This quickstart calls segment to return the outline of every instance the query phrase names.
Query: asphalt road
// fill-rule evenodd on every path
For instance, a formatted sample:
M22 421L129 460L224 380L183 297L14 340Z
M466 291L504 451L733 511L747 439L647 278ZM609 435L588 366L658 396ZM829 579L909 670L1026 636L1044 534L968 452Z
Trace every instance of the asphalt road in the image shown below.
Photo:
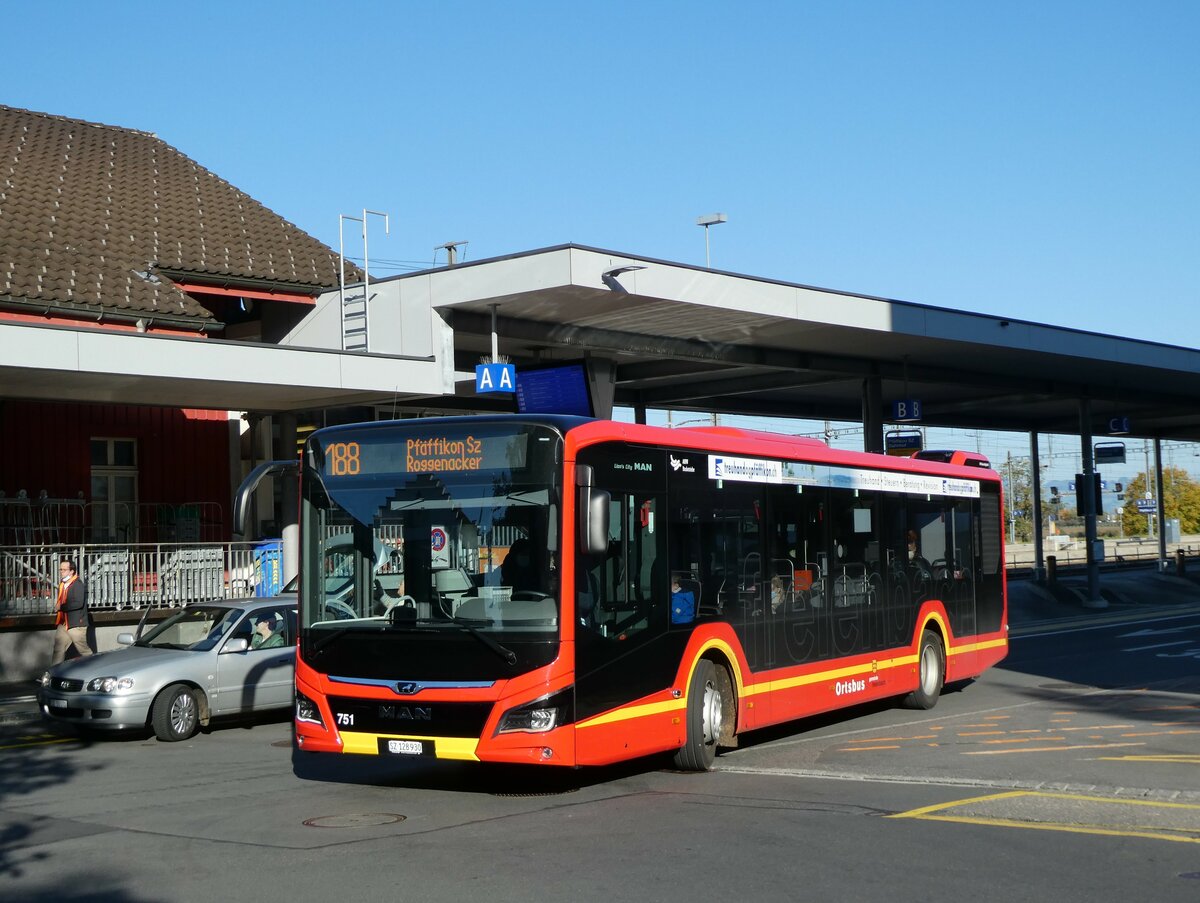
M85 742L33 725L0 730L0 898L31 901L392 900L683 900L700 899L951 901L1190 901L1200 898L1200 615L1018 638L1008 661L971 685L948 693L929 713L873 706L754 736L704 775L676 774L655 761L548 779L546 773L294 754L287 721L224 727L176 745L143 738Z

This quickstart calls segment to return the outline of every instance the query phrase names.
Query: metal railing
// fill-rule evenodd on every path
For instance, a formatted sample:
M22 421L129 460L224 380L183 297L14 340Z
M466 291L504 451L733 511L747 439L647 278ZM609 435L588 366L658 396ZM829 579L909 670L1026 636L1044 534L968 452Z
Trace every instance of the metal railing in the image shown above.
M89 608L93 611L118 611L148 607L169 608L192 602L267 594L278 587L280 549L277 544L263 543L168 543L117 545L88 544L41 546L0 546L0 616L39 616L55 612L58 586L58 563L63 557L78 561L80 575L87 585Z
M28 498L20 494L15 497L7 497L0 493L0 547L21 546L75 545L100 542L143 543L201 543L218 542L226 533L223 507L215 502L157 503L88 502L82 499Z
M1152 562L1159 559L1159 547L1157 539L1137 538L1120 539L1106 538L1104 542L1104 562L1112 564L1118 564L1134 562ZM1059 567L1087 564L1087 551L1085 541L1081 538L1063 537L1062 541L1046 542L1043 551L1043 559L1053 556ZM1005 554L1005 566L1010 570L1031 568L1036 565L1033 543L1007 544ZM1173 560L1179 550L1189 557L1200 555L1200 536L1180 536L1180 541L1167 544L1167 558Z

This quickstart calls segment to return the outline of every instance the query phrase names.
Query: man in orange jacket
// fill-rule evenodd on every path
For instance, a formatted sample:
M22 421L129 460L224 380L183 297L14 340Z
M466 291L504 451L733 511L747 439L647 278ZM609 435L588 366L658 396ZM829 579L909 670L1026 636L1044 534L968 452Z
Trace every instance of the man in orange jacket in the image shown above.
M60 581L56 617L56 631L51 665L64 661L68 647L73 645L81 657L94 653L89 645L87 636L90 620L86 596L86 588L82 580L78 577L76 565L72 560L64 558L60 563Z

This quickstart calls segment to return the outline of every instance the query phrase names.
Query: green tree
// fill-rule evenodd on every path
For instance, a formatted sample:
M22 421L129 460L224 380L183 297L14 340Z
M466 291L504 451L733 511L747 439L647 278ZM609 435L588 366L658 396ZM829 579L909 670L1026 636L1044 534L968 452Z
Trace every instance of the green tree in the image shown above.
M1163 497L1162 502L1165 518L1179 518L1181 532L1187 534L1200 532L1200 485L1183 468L1169 467L1163 469ZM1148 481L1145 472L1134 477L1125 487L1126 501L1122 509L1122 521L1126 535L1149 535L1148 517L1137 511L1137 500L1145 498Z
M1016 542L1030 542L1033 538L1033 499L1031 463L1028 457L1010 458L995 466L1004 479L1005 501L1006 539L1014 537Z

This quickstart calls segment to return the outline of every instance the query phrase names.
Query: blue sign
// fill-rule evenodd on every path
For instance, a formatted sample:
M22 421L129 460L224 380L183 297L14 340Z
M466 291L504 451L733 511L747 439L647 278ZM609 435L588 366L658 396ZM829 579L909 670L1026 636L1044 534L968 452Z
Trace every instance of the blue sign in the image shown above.
M905 422L918 421L922 419L922 404L920 400L914 399L906 399L892 402L892 422Z
M910 456L923 449L923 435L919 432L903 432L893 431L885 434L885 449L888 454L900 456Z
M1153 514L1157 512L1157 499L1138 499L1136 502L1138 512L1142 514Z
M1109 419L1107 432L1111 435L1121 435L1128 434L1131 428L1130 419L1128 416L1117 416Z
M516 385L515 364L505 364L493 363L476 365L476 393L507 392L511 393L516 391Z

